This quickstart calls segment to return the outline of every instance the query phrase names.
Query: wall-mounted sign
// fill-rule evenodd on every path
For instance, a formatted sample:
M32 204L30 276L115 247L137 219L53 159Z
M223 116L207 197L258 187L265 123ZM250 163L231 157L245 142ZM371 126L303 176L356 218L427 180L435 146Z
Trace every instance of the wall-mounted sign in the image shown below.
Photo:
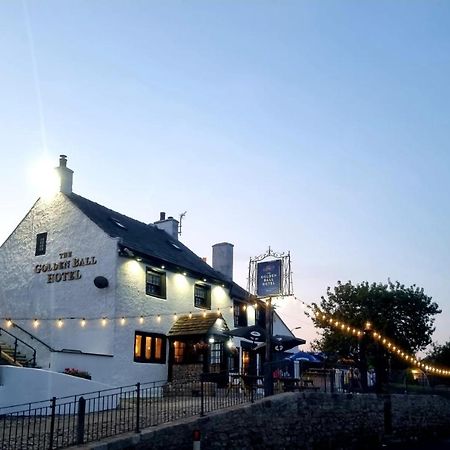
M34 272L38 274L45 274L47 277L47 283L52 283L56 282L77 280L82 278L80 267L88 266L97 264L96 256L80 257L72 257L72 252L67 252L59 253L60 260L58 262L38 264L34 267ZM70 270L75 269L77 270Z
M260 262L257 265L257 296L274 296L282 294L281 269L281 259L277 259L275 260Z

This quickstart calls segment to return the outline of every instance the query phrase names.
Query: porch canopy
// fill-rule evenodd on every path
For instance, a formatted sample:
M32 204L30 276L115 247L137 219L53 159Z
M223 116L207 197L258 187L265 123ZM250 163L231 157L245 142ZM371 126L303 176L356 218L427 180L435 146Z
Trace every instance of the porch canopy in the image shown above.
M216 337L222 337L225 339L227 335L225 334L229 329L225 321L222 316L212 312L180 316L169 331L168 334L169 337L174 337L191 336L195 335L200 336L206 336L213 335Z

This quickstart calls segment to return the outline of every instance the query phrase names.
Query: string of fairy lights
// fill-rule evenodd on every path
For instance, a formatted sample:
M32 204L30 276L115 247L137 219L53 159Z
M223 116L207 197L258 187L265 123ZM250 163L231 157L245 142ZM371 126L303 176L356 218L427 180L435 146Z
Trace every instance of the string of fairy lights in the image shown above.
M172 313L146 314L91 317L87 318L82 316L48 317L42 318L38 317L30 318L25 317L21 318L0 317L8 329L14 326L16 322L23 322L30 321L34 329L37 328L43 323L53 323L59 328L63 328L66 322L71 321L78 321L81 327L85 327L90 323L98 322L105 327L109 324L117 322L118 324L123 326L127 324L131 321L136 321L141 325L153 320L160 324L163 318L171 318L175 321L182 316L186 316L190 319L193 317L194 313L191 311L179 313L176 312ZM196 315L200 315L205 318L205 317L213 315L220 317L227 308L218 308L214 311L206 310L200 313L195 313ZM233 313L233 305L228 308Z
M390 353L415 367L437 376L450 376L450 369L436 366L420 361L417 357L406 352L391 339L383 335L374 328L370 322L366 322L363 328L359 328L349 324L344 321L322 311L315 305L311 305L294 296L292 297L302 305L306 316L313 315L315 319L321 322L325 325L329 326L340 332L360 338L365 334L369 334L372 338L386 349ZM5 323L7 328L13 327L16 322L30 321L34 329L37 328L43 323L52 323L58 328L63 328L68 321L77 321L82 329L93 323L100 323L101 327L106 327L110 324L115 323L124 326L132 322L143 325L153 321L157 323L161 322L163 318L171 318L175 322L181 315L190 319L195 315L200 315L205 318L212 315L219 317L228 309L233 314L234 306L224 308L218 308L214 311L208 310L193 313L192 311L179 313L175 312L154 314L122 315L114 316L89 317L77 316L47 318L49 317L20 318L0 317L0 319ZM253 303L241 302L243 311L245 311L249 305L256 310L259 306L257 302Z
M365 322L363 330L349 324L342 320L335 319L332 315L327 314L320 310L316 305L312 306L300 299L293 297L304 306L305 310L309 310L314 316L314 318L338 331L360 338L365 334L369 334L374 340L383 346L390 353L415 367L437 376L450 376L449 368L439 367L420 361L416 356L412 355L405 351L392 340L386 336L383 335L374 328L370 322Z

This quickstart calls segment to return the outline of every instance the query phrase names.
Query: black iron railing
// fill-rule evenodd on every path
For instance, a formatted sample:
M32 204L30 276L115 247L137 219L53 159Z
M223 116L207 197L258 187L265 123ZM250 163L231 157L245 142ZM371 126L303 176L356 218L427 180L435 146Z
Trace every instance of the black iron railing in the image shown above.
M258 385L249 383L238 377L231 379L227 387L218 388L216 383L201 380L172 383L161 382L145 383L121 387L69 397L53 398L44 402L0 408L0 448L4 450L35 449L55 449L87 443L128 432L138 432L142 429L183 418L198 415L205 415L213 411L239 404L251 402L263 396L263 391Z
M0 327L0 336L6 334L10 342L12 341L11 346L7 345L3 350L0 344L0 351L4 351L11 347L12 351L12 355L10 355L14 363L18 362L19 350L19 344L25 347L31 351L32 357L27 359L23 353L24 358L21 363L21 365L29 365L36 366L36 349L35 349L27 343L19 338L8 331Z

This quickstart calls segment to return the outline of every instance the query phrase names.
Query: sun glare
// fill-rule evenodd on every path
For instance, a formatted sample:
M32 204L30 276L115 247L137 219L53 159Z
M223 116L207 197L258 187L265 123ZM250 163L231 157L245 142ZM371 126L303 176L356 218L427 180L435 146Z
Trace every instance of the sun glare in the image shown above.
M35 163L29 170L29 177L30 183L39 196L48 199L54 196L59 190L60 180L58 175L54 168L54 162L47 158L43 158Z

